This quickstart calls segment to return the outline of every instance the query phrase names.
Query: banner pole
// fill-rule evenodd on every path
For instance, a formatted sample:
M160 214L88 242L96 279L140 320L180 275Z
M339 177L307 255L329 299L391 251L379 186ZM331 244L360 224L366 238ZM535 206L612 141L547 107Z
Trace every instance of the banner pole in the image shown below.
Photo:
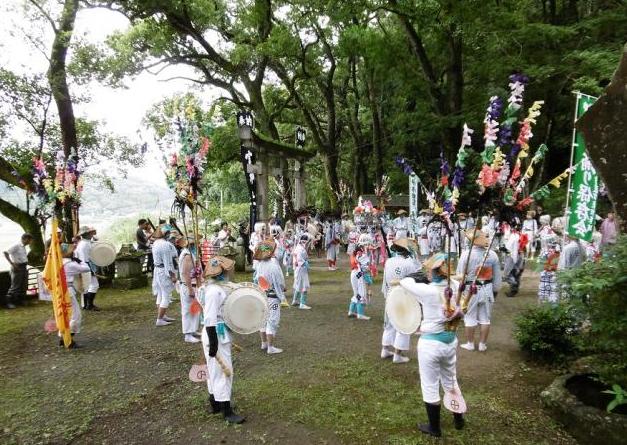
M568 231L570 215L569 207L570 203L571 186L572 176L572 170L574 158L574 151L576 143L576 125L579 103L582 93L577 91L573 92L576 96L576 104L573 119L573 126L571 148L570 158L569 165L569 170L567 190L566 202L564 214L564 218L565 218L563 230L562 245L565 245L566 235Z

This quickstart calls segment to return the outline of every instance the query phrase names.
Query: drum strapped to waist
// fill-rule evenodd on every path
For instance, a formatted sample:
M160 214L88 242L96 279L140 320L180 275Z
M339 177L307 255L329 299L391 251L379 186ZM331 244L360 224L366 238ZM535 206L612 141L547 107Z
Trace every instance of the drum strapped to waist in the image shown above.
M398 285L390 289L387 296L385 309L389 320L396 330L404 334L411 334L417 331L420 327L422 319L422 309L416 297L402 287Z
M258 331L265 325L269 310L266 295L256 284L247 282L237 283L228 283L218 284L223 288L227 295L223 308L223 319L227 326L233 331L242 334L250 334Z
M111 243L99 241L92 244L91 248L90 257L90 261L99 267L106 267L114 263L116 258L116 252L115 247Z

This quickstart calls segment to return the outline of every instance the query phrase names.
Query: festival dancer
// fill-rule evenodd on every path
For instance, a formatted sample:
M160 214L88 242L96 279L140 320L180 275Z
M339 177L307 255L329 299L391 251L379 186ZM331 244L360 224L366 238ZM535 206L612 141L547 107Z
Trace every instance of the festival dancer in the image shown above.
M233 376L232 356L231 352L232 342L231 335L224 322L223 309L227 295L220 284L228 281L228 271L232 269L234 262L221 256L217 256L210 259L205 271L206 284L203 288L203 298L204 302L203 315L203 323L205 327L202 333L202 341L208 372L207 384L209 393L210 409L211 414L221 414L228 423L239 424L244 422L245 418L234 413L231 403Z
M336 271L337 269L336 265L340 239L339 241L340 234L337 230L337 226L333 220L328 220L325 226L324 240L324 244L326 249L326 257L329 271Z
M533 258L534 254L535 243L535 239L537 235L538 229L538 224L535 218L534 219L535 213L534 211L528 211L526 214L526 218L523 222L522 227L522 233L527 236L527 243L525 249L525 254L526 258Z
M92 272L88 263L83 262L73 255L75 250L73 245L63 243L61 247L63 259L63 268L65 273L68 290L70 295L72 311L69 324L72 340L68 348L73 349L79 347L74 340L74 335L80 333L82 321L81 307L76 297L83 291L81 275ZM59 341L59 346L64 346L63 337Z
M81 238L76 247L75 252L75 256L83 262L89 265L91 271L89 281L84 280L83 309L88 310L99 311L98 307L93 304L99 287L99 283L95 273L96 272L95 267L91 261L91 254L92 240L96 233L95 228L84 226L79 229L79 235Z
M350 278L353 291L349 306L348 315L349 318L354 317L361 320L370 320L370 317L365 315L365 305L369 302L368 297L368 292L365 279L366 273L369 273L370 260L368 254L362 245L356 245L354 252L350 259L351 273Z
M409 226L409 222L407 216L407 211L403 209L399 209L396 214L397 218L394 219L393 224L395 232L395 238L398 239L407 238L408 234Z
M540 217L540 228L538 232L538 236L540 240L540 258L546 259L549 253L552 244L552 240L557 238L556 234L552 228L550 224L551 222L550 215L546 214L541 216Z
M254 225L254 232L251 234L249 242L249 250L254 254L257 244L266 238L267 232L266 224L262 222L256 222ZM252 263L253 271L256 267L257 261L253 259L253 265Z
M421 260L425 260L429 256L430 252L429 237L428 239L427 229L428 223L430 219L429 210L427 209L422 209L419 216L417 221L418 231L418 241L420 257Z
M192 314L191 310L193 302L196 297L196 276L195 257L192 251L195 245L195 241L194 237L189 236L181 243L183 247L178 259L179 269L179 282L178 291L180 296L182 332L186 343L197 343L200 341L196 336L199 325L200 314Z
M505 257L503 274L505 278L504 281L509 282L510 288L507 293L507 297L514 297L518 292L521 277L524 266L524 255L521 253L525 251L521 247L521 243L523 240L523 236L519 231L519 226L517 222L513 221L510 225L510 231L505 240L506 257Z
M280 307L285 300L284 289L285 291L285 281L281 270L278 263L273 260L276 244L271 240L265 240L258 244L253 257L258 261L255 273L255 282L259 283L262 276L270 287L265 291L268 299L269 312L265 327L260 330L261 346L261 350L266 350L268 354L277 354L283 352L283 350L274 346L274 342L278 331L280 320Z
M471 351L475 351L475 331L478 324L480 328L480 338L478 346L478 350L482 352L487 350L487 343L490 327L492 306L501 286L501 269L498 255L492 249L487 253L490 243L484 232L478 229L472 229L466 232L467 238L474 241L470 249L463 252L457 267L457 275L462 277L467 270L465 278L465 291L469 300L467 311L464 317L466 343L460 346L465 349Z
M410 241L406 238L395 240L390 249L393 255L387 260L384 268L382 290L383 295L385 300L391 287L398 284L403 278L420 270L420 262L412 257L412 251L416 250L410 247ZM410 359L404 353L408 352L410 345L410 336L397 331L388 318L387 314L384 310L384 328L381 343L382 343L381 358L383 359L393 357L393 363L407 363Z
M540 303L558 303L559 299L559 292L556 273L560 256L558 239L556 235L550 237L541 235L541 243L544 244L542 257L545 261L540 277L538 293L538 299Z
M293 230L290 226L290 228L286 228L285 234L282 241L283 247L283 252L282 262L285 269L285 276L289 277L290 272L292 269L292 253L294 246L294 237Z
M421 390L429 422L428 424L418 424L420 432L436 437L441 437L440 414L440 398L439 385L443 387L444 391L455 393L460 393L456 375L456 357L457 339L454 331L449 323L443 303L446 299L447 278L451 272L447 265L447 255L440 253L432 255L423 265L432 283L426 285L422 277L415 278L407 277L399 281L401 286L416 297L422 308L423 319L420 328L421 335L418 342L418 358ZM464 419L462 414L454 413L454 427L459 430L464 427ZM458 282L451 280L450 286L453 296L457 294Z
M157 296L157 315L156 326L160 327L170 325L174 319L167 317L166 312L171 302L171 295L174 290L174 284L176 281L177 272L174 266L172 245L164 238L169 232L163 233L159 227L154 233L153 254L154 265L153 288Z
M311 307L307 305L307 295L310 287L309 276L308 246L311 240L310 234L304 233L299 237L299 243L296 245L292 254L293 267L294 271L293 293L292 306L299 306L299 309L309 310Z
M348 240L347 253L350 257L354 252L355 247L358 243L361 231L361 227L353 226L350 232L349 233Z

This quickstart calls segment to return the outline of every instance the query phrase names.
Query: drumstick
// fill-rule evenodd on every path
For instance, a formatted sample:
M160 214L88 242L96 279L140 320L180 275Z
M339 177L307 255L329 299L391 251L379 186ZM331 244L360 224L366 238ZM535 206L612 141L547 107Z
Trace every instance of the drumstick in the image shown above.
M232 347L235 351L242 352L244 349L239 345L235 343L232 343Z
M222 370L226 377L231 377L232 374L231 371L223 360L220 355L216 354L216 356L214 357L220 366Z

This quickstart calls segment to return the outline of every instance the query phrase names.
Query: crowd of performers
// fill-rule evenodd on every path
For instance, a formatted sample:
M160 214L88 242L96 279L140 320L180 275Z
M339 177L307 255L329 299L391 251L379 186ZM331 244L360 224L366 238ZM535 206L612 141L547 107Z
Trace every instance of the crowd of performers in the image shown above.
M486 352L494 302L503 282L509 283L507 297L516 296L526 261L537 256L542 266L538 295L540 301L557 302L560 296L555 276L556 270L572 268L599 256L599 236L595 235L595 243L586 243L563 235L563 219L528 212L524 220L498 221L493 215L482 216L478 222L472 214L459 213L455 222L433 216L429 210L423 210L413 223L402 209L390 218L379 212L377 218L349 217L317 219L304 215L282 226L275 220L255 224L247 246L252 256L253 280L265 291L269 309L267 319L259 333L261 349L270 355L284 352L276 345L282 307L289 307L285 277L293 276L291 307L309 311L310 267L309 255L315 252L316 240L322 240L326 255L328 271L337 271L339 255L348 255L352 293L348 302L348 317L367 321L366 309L371 302L374 277L383 271L381 292L385 300L391 288L399 285L417 298L422 308L418 357L421 389L430 423L418 426L422 432L440 437L440 385L448 394L461 394L456 377L457 325L463 321L466 333L461 349ZM154 230L148 220L139 220L137 234L138 248L150 252L153 275L152 287L156 305L156 327L168 326L175 322L167 314L175 289L180 297L182 335L186 343L202 343L207 365L210 412L223 415L228 422L241 423L245 419L232 411L231 390L233 382L232 337L224 322L223 309L235 261L216 254L218 248L233 240L228 225L224 224L211 240L187 236L174 225L162 221ZM64 266L72 304L71 334L80 333L81 309L77 299L82 298L82 308L95 310L94 301L99 282L90 265L90 247L96 233L92 227L82 227L74 244L63 244ZM381 358L400 364L409 362L410 335L398 332L385 312L381 342ZM454 411L454 426L459 429L464 427L463 414ZM196 286L201 275L203 279L202 292ZM214 249L206 249L207 241Z

